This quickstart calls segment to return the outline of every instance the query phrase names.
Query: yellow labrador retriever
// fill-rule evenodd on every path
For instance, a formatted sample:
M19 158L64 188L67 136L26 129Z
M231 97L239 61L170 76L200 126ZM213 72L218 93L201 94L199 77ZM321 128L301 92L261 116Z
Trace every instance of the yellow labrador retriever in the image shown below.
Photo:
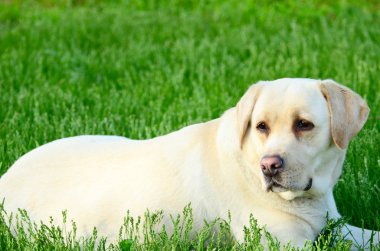
M243 225L247 225L251 212L260 225L264 227L282 242L302 247L306 240L314 240L324 226L327 211L331 217L340 217L333 196L333 188L341 173L347 147L351 138L359 132L367 119L369 108L361 97L349 89L331 80L289 79L263 81L251 86L235 107L228 110L219 118L208 122L189 126L167 135L145 140L135 140L113 136L83 136L61 139L42 146L26 154L17 161L0 180L0 198L5 198L5 205L8 211L16 211L18 207L27 209L32 219L47 221L50 215L60 220L62 210L67 209L70 217L74 219L81 234L89 234L95 225L100 235L116 238L124 215L129 208L133 215L143 215L147 208L151 210L163 209L166 214L178 214L190 201L193 209L196 229L200 227L204 219L209 220L225 216L230 209L232 216L232 230L237 239L241 239L243 235ZM365 243L371 238L371 231L348 226L343 230L351 233L348 237L359 243ZM377 233L374 242L379 242Z

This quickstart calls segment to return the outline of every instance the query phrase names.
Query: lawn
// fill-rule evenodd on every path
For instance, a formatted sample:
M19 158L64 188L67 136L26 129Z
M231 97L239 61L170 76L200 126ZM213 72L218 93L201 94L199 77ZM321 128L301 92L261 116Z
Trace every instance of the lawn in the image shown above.
M183 1L179 0L161 1L56 1L42 0L38 1L6 1L0 3L0 174L4 173L18 157L30 150L54 139L83 134L121 135L138 139L144 139L167 133L187 125L219 117L227 109L235 105L250 84L258 81L288 77L331 78L353 89L366 99L371 109L370 117L365 127L351 143L348 150L343 174L334 191L339 211L352 224L380 231L380 59L380 5L374 1L301 1L278 1L271 3L264 1ZM8 234L5 225L0 223L0 248L33 249L38 246L20 244ZM129 241L115 248L129 249Z

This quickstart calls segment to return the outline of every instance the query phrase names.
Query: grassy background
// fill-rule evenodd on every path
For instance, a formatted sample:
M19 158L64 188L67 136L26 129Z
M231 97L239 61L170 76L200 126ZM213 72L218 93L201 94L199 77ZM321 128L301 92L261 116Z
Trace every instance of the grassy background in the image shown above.
M336 186L335 193L339 211L355 225L380 230L380 124L379 58L380 52L380 5L373 1L301 1L278 1L271 3L264 1L182 1L178 0L164 1L58 1L43 0L39 1L6 1L0 3L0 175L5 172L18 157L37 146L58 138L82 134L117 134L140 139L164 134L190 124L218 117L228 108L235 105L239 98L251 83L261 80L291 77L331 78L350 87L365 98L371 108L371 114L363 131L351 143L342 177Z

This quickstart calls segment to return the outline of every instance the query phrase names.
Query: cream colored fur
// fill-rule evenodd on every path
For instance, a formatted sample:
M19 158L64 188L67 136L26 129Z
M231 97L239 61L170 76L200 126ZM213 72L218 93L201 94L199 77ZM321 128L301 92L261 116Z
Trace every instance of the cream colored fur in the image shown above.
M129 209L134 216L145 214L146 209L164 211L166 215L179 213L190 201L193 209L196 229L200 227L204 219L211 220L217 217L226 217L229 209L232 215L232 230L237 239L241 239L243 235L243 225L247 225L250 213L270 232L284 243L291 241L294 245L302 246L306 240L314 240L324 226L327 211L331 217L340 217L333 196L333 187L340 175L348 142L363 126L369 110L364 101L356 93L329 80L323 81L307 79L282 79L270 82L260 82L250 88L236 106L226 111L220 118L204 123L192 125L170 134L146 140L135 140L113 136L81 136L57 140L37 148L21 157L0 180L0 198L5 198L6 210L15 212L19 208L27 209L32 219L48 221L49 215L61 220L61 212L66 209L70 217L77 223L79 234L91 235L93 226L97 227L99 235L107 236L111 240L116 238L124 216ZM290 190L277 192L268 191L260 167L260 159L267 154L280 154L285 160L284 183ZM311 131L296 137L291 129L296 115L313 122L315 126ZM365 243L370 237L371 231L348 226L352 234L348 238L355 238L358 243ZM267 137L256 130L256 124L262 120L267 121L272 129ZM351 102L337 101L341 87ZM302 191L311 177L314 183L309 191ZM350 111L349 115L339 118L336 109L340 112ZM339 133L334 129L340 118ZM163 221L170 223L167 216Z

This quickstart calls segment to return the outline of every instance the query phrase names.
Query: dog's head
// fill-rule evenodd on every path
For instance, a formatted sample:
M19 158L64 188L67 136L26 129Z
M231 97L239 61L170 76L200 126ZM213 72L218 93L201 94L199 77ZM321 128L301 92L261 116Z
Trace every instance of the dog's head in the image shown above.
M270 82L260 82L250 87L241 99L237 105L237 125L242 151L249 162L253 173L259 177L265 190L278 193L284 198L290 200L296 197L311 194L323 194L334 185L340 175L346 149L350 140L360 131L368 117L369 109L364 100L351 90L331 80L291 79L282 79Z

